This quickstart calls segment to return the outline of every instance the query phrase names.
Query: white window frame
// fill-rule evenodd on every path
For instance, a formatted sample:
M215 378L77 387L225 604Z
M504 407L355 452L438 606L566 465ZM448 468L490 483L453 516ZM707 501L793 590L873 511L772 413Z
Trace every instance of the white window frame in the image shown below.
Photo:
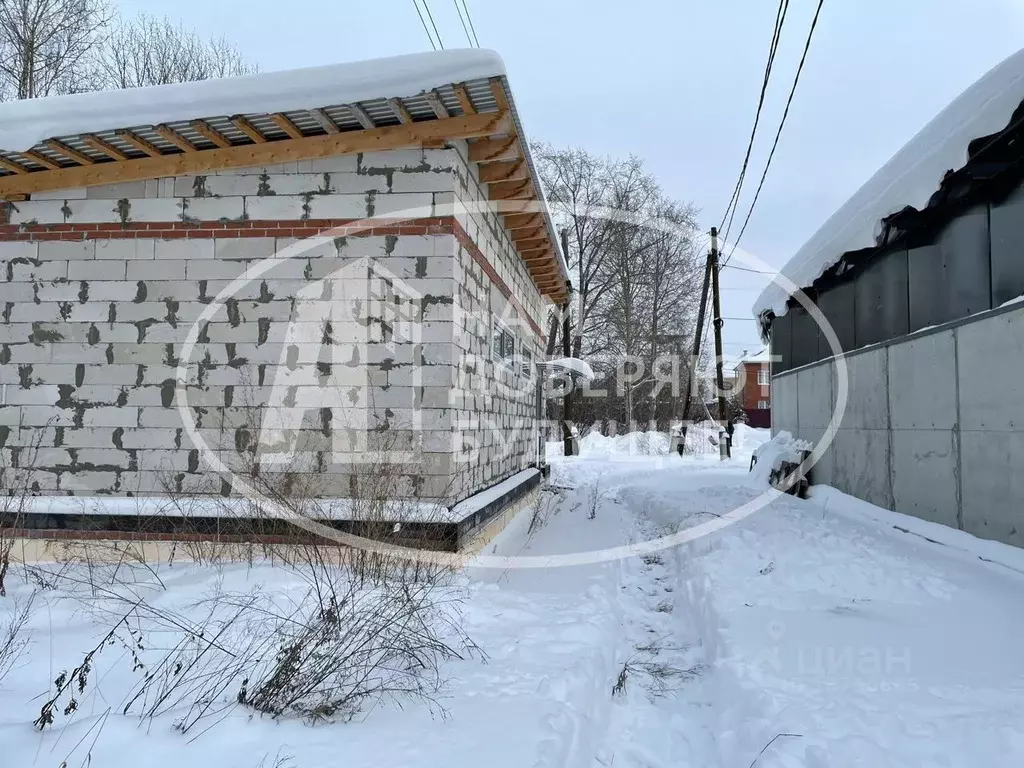
M770 410L770 401L764 400L758 400L758 410Z
M520 369L520 373L526 381L532 381L534 368L533 361L533 352L530 350L525 342L520 341L520 353L519 357Z
M507 326L495 317L493 321L490 346L491 350L491 358L495 365L500 365L516 374L516 349L517 341L515 333ZM498 337L501 337L500 350L495 349L499 346L496 342ZM510 350L506 349L506 344L510 344Z
M763 368L758 369L758 385L762 386L766 386L770 385L770 372Z

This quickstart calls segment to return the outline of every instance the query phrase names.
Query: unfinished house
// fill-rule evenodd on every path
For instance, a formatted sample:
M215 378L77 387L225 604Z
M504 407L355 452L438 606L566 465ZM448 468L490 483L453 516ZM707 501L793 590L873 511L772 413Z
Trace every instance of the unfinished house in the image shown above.
M755 307L772 349L771 398L773 427L809 441L832 440L812 474L813 479L889 509L1018 546L1024 546L1024 486L1019 468L1024 454L1024 403L1018 383L1024 373L1024 184L1024 50L1004 61L953 101L838 210L782 270L799 292L769 285Z
M545 464L538 365L543 360L546 305L567 298L568 277L501 60L495 53L477 50L434 53L205 82L49 98L0 104L0 443L9 491L37 495L30 527L44 532L83 526L114 529L123 498L153 499L172 492L236 496L244 473L278 474L331 499L359 494L365 460L387 452L400 473L401 495L441 505L462 543L532 493ZM69 513L66 496L89 501Z

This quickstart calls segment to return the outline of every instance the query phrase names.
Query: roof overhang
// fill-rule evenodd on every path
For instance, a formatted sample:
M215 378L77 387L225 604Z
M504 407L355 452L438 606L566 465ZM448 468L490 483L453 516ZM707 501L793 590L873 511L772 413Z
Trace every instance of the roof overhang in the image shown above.
M211 81L13 102L0 106L0 200L21 200L40 192L327 157L340 154L422 147L436 149L456 140L469 141L469 160L478 166L480 182L494 211L504 218L509 235L542 294L558 304L568 296L568 271L499 57L490 51L448 51L350 64ZM279 111L252 111L258 106Z

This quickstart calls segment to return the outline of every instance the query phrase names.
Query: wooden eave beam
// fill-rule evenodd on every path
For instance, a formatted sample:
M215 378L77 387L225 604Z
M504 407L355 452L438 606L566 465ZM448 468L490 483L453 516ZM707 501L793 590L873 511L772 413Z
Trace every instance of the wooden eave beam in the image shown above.
M528 264L543 262L553 257L554 253L549 244L543 247L524 250L519 251L520 257Z
M161 151L149 142L133 133L127 130L119 130L114 133L119 138L128 143L145 154L154 157L158 157L162 155Z
M460 106L464 114L475 114L477 111L473 105L464 83L453 84L453 88Z
M328 157L335 155L371 151L383 151L420 146L425 141L477 138L509 132L511 124L510 116L505 113L490 112L481 114L418 122L410 125L387 126L365 131L347 131L332 135L308 136L301 139L286 139L258 144L250 144L124 160L114 163L104 163L25 173L0 178L0 196L19 194L179 175L191 175L205 171Z
M304 136L299 128L283 113L275 113L268 116L274 123L292 139L300 139Z
M469 145L469 158L470 162L484 163L494 161L519 159L522 155L519 148L518 139L514 134L505 138L491 139L483 139Z
M196 147L184 137L172 129L165 125L160 125L154 126L153 131L167 141L180 149L184 152L192 152L196 151Z
M92 165L95 161L88 156L56 139L49 139L43 143L53 151L58 153L81 165Z
M479 173L479 180L483 183L494 183L504 181L509 181L529 178L529 170L526 166L525 160L506 161L490 163L480 166Z
M265 143L267 139L249 120L242 115L236 115L230 118L230 120L233 126L255 143Z
M329 134L335 134L340 132L340 129L330 116L322 108L315 108L308 111L311 115L322 128Z
M61 166L57 162L46 157L39 153L32 150L26 150L19 153L24 157L29 159L38 165L51 170L59 169Z
M226 137L203 120L195 120L190 123L192 128L205 138L220 148L228 148L233 147L231 143Z
M125 161L129 159L123 151L97 136L90 134L85 134L80 137L82 141L93 149L115 160L121 161Z

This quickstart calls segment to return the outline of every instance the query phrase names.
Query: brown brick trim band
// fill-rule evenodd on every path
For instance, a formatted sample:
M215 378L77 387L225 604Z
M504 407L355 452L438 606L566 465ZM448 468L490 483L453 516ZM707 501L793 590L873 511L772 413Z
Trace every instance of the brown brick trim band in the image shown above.
M221 239L259 237L277 237L304 238L318 235L324 231L339 228L352 227L351 236L453 235L485 272L489 278L540 338L545 339L544 333L515 296L474 241L453 216L414 219L374 219L372 227L363 219L256 220L192 222L180 221L109 223L85 223L0 225L0 241L74 241L98 239ZM343 229L336 235L346 236Z

